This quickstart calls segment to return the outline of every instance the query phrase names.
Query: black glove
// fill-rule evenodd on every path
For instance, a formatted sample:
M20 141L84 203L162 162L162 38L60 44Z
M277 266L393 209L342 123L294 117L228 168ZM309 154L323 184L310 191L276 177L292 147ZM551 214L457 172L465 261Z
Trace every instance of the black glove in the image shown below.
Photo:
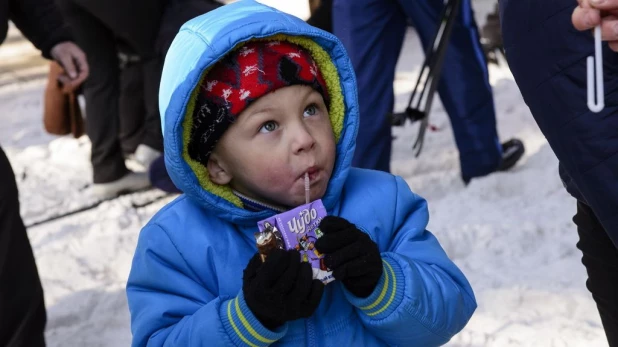
M333 216L326 216L320 224L320 229L324 234L315 244L316 249L321 253L325 254L324 261L326 266L333 271L334 278L341 281L349 292L360 298L366 298L374 291L383 271L382 259L378 247L367 234L361 231L354 225L342 218Z
M324 285L320 280L313 280L311 265L301 261L300 253L296 250L286 251L275 249L269 255L263 264L259 254L255 255L249 262L243 273L243 294L248 307L256 317L267 329L272 330L282 325L287 321L310 317L319 305L323 293Z

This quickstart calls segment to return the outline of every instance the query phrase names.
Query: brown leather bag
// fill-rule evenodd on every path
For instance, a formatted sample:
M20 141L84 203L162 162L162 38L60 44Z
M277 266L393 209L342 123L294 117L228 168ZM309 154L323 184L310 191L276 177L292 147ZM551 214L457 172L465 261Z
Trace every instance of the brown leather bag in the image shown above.
M59 78L66 73L61 66L55 62L51 62L44 98L44 110L43 121L45 129L48 133L55 135L61 135L72 134L76 139L84 134L85 125L80 106L77 98L79 86L72 85L68 83L63 85L61 84Z

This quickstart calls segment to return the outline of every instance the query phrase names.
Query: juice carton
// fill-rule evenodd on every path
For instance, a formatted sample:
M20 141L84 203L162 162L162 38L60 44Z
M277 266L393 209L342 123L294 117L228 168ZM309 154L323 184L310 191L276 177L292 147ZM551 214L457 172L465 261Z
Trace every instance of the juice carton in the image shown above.
M289 211L279 214L258 222L259 232L255 233L258 249L263 261L272 249L277 248L287 250L296 249L301 255L300 261L310 263L313 271L313 278L321 281L326 284L334 280L331 270L326 267L324 263L323 256L315 248L315 242L323 235L319 227L321 220L328 215L321 200L315 201L298 207Z

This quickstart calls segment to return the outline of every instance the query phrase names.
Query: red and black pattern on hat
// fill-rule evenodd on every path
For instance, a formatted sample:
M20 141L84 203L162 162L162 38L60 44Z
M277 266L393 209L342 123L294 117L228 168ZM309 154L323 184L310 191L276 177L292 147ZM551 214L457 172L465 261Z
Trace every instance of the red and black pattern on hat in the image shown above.
M307 85L319 92L328 106L330 101L325 81L310 53L298 45L285 41L252 41L226 56L214 65L200 83L193 115L193 122L188 150L190 157L205 165L217 142L242 111L248 107L252 102L269 93L283 87L295 85Z

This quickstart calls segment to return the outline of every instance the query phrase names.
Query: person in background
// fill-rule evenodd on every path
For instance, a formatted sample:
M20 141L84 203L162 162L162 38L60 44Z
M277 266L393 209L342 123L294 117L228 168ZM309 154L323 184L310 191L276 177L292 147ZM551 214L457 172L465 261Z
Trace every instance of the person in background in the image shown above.
M0 346L9 347L36 347L45 346L44 332L46 321L46 315L43 291L32 250L20 212L17 186L13 170L7 157L0 146L0 213ZM85 55L81 49L72 42L72 38L52 0L0 0L0 42L4 41L7 34L9 20L40 50L45 58L55 60L63 67L67 74L63 80L78 86L88 77L89 69Z
M481 42L488 62L498 64L499 62L498 57L498 53L503 51L503 43L501 30L500 26L499 9L498 3L496 3L494 10L488 14L487 14L485 23L481 29Z
M440 0L405 1L401 0L333 0L333 33L342 41L348 52L355 70L359 87L360 124L359 134L353 166L390 172L391 149L392 145L391 124L387 116L393 109L394 100L393 83L397 64L409 19L415 28L425 49L430 43L437 31L444 2ZM473 178L512 168L523 155L525 147L521 141L514 139L501 144L498 137L492 89L488 77L487 65L481 44L470 1L464 0L456 20L445 57L441 80L438 87L440 98L450 118L460 158L461 176L466 185Z
M618 98L614 91L618 89L618 55L611 49L618 50L618 37L613 29L617 25L618 2L614 0L587 1L560 0L541 2L534 0L500 0L502 30L507 61L523 97L537 123L560 162L559 172L566 188L576 200L577 212L573 219L579 236L577 246L583 254L582 261L588 275L586 285L596 303L610 347L618 347L618 129ZM605 109L597 113L590 111L587 106L587 70L586 57L594 55L594 40L589 30L601 22L603 27L603 38L610 42L603 46L605 97Z
M223 5L222 3L212 0L169 0L165 7L160 27L155 46L156 52L160 57L164 58L174 38L183 24L193 18L211 11ZM161 156L152 162L148 171L151 184L155 187L163 191L170 193L181 193L169 176L165 163L164 156Z
M112 198L124 192L136 191L151 186L147 173L130 171L125 164L125 159L134 149L134 157L146 170L155 159L161 156L163 148L157 98L162 62L161 57L156 54L155 43L165 3L164 0L97 1L85 0L55 0L71 28L77 42L87 54L92 75L84 82L83 91L86 103L86 131L92 143L93 194L102 199Z
M306 22L311 25L319 28L330 33L334 32L333 31L332 16L332 12L333 0L309 0L310 12L310 17Z
M192 19L198 16L209 12L224 5L221 2L213 0L167 0L165 5L164 10L156 40L155 47L156 53L164 59L174 38L178 33L183 24Z

